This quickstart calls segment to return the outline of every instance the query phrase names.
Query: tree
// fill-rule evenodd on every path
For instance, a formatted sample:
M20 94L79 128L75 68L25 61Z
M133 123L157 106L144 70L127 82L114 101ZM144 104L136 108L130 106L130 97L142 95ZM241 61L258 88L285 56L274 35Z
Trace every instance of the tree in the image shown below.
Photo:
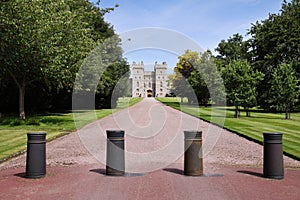
M243 36L239 34L234 34L233 36L226 40L228 41L223 40L219 43L217 48L215 50L219 53L216 57L216 63L219 68L219 69L226 66L228 64L233 60L241 60L243 59L250 60L250 54L248 53L249 49L250 46L249 41L245 41L243 40Z
M290 63L297 73L299 78L300 72L300 58L299 54L300 48L300 37L299 39L300 31L300 7L299 0L293 0L289 3L285 0L284 0L282 6L281 12L278 14L270 14L268 18L260 22L253 24L249 32L251 36L250 42L251 46L252 61L252 65L261 72L265 74L264 79L259 86L259 104L265 108L269 108L272 106L268 100L269 98L269 90L273 71L276 70L281 63Z
M299 88L297 85L299 81L299 80L296 76L295 70L294 70L290 64L282 63L277 69L273 71L272 76L272 78L270 82L271 86L270 92L269 101L273 107L274 107L279 111L284 111L286 114L285 118L290 120L290 112L293 108L294 104L298 101L299 92Z
M129 80L129 73L130 69L130 65L124 59L120 58L120 60L115 62L109 66L103 74L97 88L96 95L96 107L101 108L114 108L118 105L117 104L118 97L122 97L122 96L126 95L126 91L128 84L125 80Z
M108 24L103 22L103 12L100 12L99 8L93 7L92 4L84 0L70 0L66 1L54 0L14 0L10 1L0 1L1 26L0 41L0 62L2 63L3 71L11 77L18 88L19 92L19 107L20 119L25 119L25 92L27 87L33 84L46 81L48 88L52 91L58 91L62 89L71 91L80 63L89 52L90 50L94 48L102 37L107 37L113 34L113 30Z
M222 79L217 68L214 63L214 59L211 52L208 51L201 53L190 51L188 50L180 57L175 69L176 77L173 85L175 89L174 90L177 95L184 97L188 97L190 103L196 103L207 105L209 101L213 98L214 103L219 103L223 102L225 98L223 86Z
M200 86L202 89L199 97L197 94L198 99L206 100L202 103L207 104L209 100L210 102L214 104L220 105L224 105L226 101L226 97L224 85L221 75L221 74L217 67L215 63L215 59L212 55L211 51L208 50L200 54L201 58L200 57L200 61L196 66L197 71L200 72L200 77L199 82Z
M188 102L191 103L192 101L196 101L193 87L192 86L196 87L196 82L194 82L198 80L191 81L188 80L191 75L193 75L191 79L196 75L196 72L194 72L195 68L195 66L199 60L199 53L188 50L186 50L184 54L178 57L178 63L177 61L176 66L174 69L175 74L176 74L174 79L173 86L174 87L173 91L176 95L181 97L182 101L184 96L188 98ZM193 85L190 84L192 83Z
M249 108L255 106L256 100L256 94L257 96L256 88L258 81L262 80L263 74L257 71L254 71L246 60L232 60L226 67L222 69L222 74L227 94L227 98L231 104L235 105L235 116L237 119L240 115L239 107L242 106L246 108L247 112L247 116L249 116Z

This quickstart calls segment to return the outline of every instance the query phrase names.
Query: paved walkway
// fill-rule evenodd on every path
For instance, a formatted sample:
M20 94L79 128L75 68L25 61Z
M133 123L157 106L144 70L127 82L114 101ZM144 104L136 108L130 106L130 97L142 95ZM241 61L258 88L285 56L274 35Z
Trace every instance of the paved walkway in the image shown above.
M24 178L25 154L0 165L0 199L118 199L264 199L300 199L300 162L284 157L285 169L285 180L273 180L262 178L262 146L244 139L234 134L165 106L151 98L147 98L134 106L104 118L83 128L78 131L47 144L47 176L41 179L33 180ZM106 129L125 129L126 170L132 176L122 177L105 177L105 157L106 140L105 133ZM204 158L204 177L191 177L183 176L183 130L202 130L204 139L203 144Z

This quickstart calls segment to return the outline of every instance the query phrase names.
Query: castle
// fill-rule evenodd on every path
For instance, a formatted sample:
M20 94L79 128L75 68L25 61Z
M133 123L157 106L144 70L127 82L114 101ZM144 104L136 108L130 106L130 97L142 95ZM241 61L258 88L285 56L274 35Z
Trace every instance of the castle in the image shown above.
M167 73L167 64L168 63L164 62L161 64L155 63L154 67L154 71L145 71L144 65L143 61L140 63L133 62L132 65L132 75L131 73L132 79L131 85L132 91L132 97L165 97L168 92L167 81L168 78Z

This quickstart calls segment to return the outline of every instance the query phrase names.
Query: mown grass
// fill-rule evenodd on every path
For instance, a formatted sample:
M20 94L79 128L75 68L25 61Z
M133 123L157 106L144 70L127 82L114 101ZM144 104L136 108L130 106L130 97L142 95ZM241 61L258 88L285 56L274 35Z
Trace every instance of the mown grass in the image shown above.
M158 98L159 101L167 105L204 120L221 126L246 138L252 140L261 144L263 143L263 132L279 132L283 133L283 150L285 154L298 160L300 160L300 114L299 112L291 114L291 120L285 120L285 113L272 113L261 110L256 109L251 111L251 117L246 117L246 113L242 111L240 119L234 118L234 109L231 107L201 107L189 105L180 103L180 99L176 98Z
M122 109L133 105L138 102L142 100L142 98L120 98L116 109L106 109L86 111L79 111L60 113L47 113L42 115L28 116L25 121L21 121L13 117L2 117L0 120L0 162L5 160L10 157L22 152L26 150L27 138L27 132L38 132L42 131L47 133L47 141L49 141L69 133L77 129L82 127L87 124L104 117L109 115Z

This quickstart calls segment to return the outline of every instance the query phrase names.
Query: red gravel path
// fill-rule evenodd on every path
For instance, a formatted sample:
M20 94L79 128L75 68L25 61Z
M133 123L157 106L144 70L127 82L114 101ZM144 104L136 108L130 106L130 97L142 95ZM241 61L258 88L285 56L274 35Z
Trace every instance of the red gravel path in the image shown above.
M272 180L262 178L262 146L242 138L225 130L221 130L221 134L215 146L204 158L204 174L209 175L223 174L225 176L187 177L182 175L183 165L183 157L177 153L183 151L183 136L178 137L178 140L171 138L178 136L176 131L181 132L187 128L194 129L194 125L204 132L204 142L209 128L209 124L158 103L153 99L145 99L145 100L128 109L100 120L85 127L82 132L89 131L89 141L88 151L83 144L87 145L83 140L81 133L75 132L51 142L47 144L47 176L41 179L33 180L23 178L25 170L25 154L0 165L0 199L116 199L255 199L300 199L300 163L284 156L285 172L285 180ZM95 131L98 135L92 131L98 126L103 130L114 128L123 129L128 133L126 137L126 152L139 154L138 160L133 156L126 157L126 168L131 172L145 172L144 176L120 177L108 177L103 175L105 166L98 161L105 161L105 141L99 136L99 130ZM168 151L142 159L141 152L147 152L159 151L169 143L165 141L170 141L178 146L178 150ZM126 117L126 113L130 113L131 120L143 130L143 135L139 136L136 127L131 127L129 123L123 123ZM179 119L183 119L184 125L173 124ZM219 127L213 127L214 131L219 131ZM195 122L189 124L185 120ZM100 139L100 143L92 143ZM170 162L173 158L177 158L174 162ZM105 135L104 130L100 135Z

